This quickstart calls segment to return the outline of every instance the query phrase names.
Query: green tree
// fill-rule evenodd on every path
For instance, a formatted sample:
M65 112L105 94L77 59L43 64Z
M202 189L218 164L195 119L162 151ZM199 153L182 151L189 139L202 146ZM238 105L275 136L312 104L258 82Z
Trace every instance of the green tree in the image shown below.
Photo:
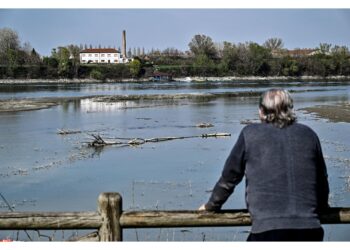
M72 69L74 73L74 77L77 77L78 75L78 70L80 63L80 47L76 45L70 44L72 45L68 45L67 48L70 54L69 58L72 65Z
M70 52L67 47L63 47L61 46L57 48L52 50L52 57L56 59L58 62L58 73L60 76L67 77L71 77L72 75L72 63L70 60Z
M196 56L200 55L204 55L211 59L215 59L217 55L217 51L216 50L215 45L211 38L208 36L200 34L198 34L194 36L188 45L190 49L191 52Z
M90 77L97 80L103 80L103 78L104 78L102 73L97 69L93 69L90 73Z
M349 74L350 62L350 60L349 62L350 55L348 47L344 46L339 46L335 45L331 50L331 55L332 59L331 59L334 71L333 74L342 75Z
M212 59L210 59L207 55L203 54L198 54L200 55L197 55L194 61L193 65L195 69L195 72L201 76L208 76L212 74L215 67L215 65Z
M270 51L270 50L256 43L249 43L249 62L250 74L255 75L260 75L267 76L269 73L270 67L268 63L271 58L272 58Z
M301 72L300 71L300 67L298 63L295 59L292 59L288 57L285 57L282 63L283 66L282 70L282 74L285 76L299 76Z
M134 77L139 77L141 72L142 66L141 62L139 61L141 60L135 59L133 61L129 63L129 67L131 75Z
M17 32L9 28L4 28L0 29L0 64L7 64L9 63L14 64L16 61L13 59L17 58L16 55L20 47L20 41Z
M235 73L237 67L237 63L239 59L238 56L237 47L233 44L229 42L225 41L224 43L223 41L223 47L221 53L221 60L219 66L220 71L221 75L228 74L234 74L234 71Z

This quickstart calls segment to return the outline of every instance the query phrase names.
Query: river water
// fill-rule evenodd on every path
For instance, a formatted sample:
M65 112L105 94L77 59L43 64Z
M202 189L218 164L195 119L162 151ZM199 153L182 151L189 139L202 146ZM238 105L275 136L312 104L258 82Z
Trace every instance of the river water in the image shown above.
M220 175L225 160L244 125L241 121L248 120L257 121L257 112L258 97L217 98L208 100L194 100L190 99L106 102L97 102L91 96L112 95L240 92L259 92L272 87L284 87L293 91L295 106L299 121L312 127L320 137L328 169L331 192L330 201L332 206L350 207L350 147L349 124L345 122L333 122L305 112L303 108L326 104L328 105L350 101L350 83L336 83L300 82L284 83L276 82L252 83L123 83L68 85L41 84L0 86L0 100L18 100L27 98L80 97L69 101L62 101L56 106L46 109L30 111L0 113L0 190L15 211L95 211L97 207L97 198L100 193L110 191L122 193L124 210L150 209L155 210L171 210L196 209L208 199L210 191ZM229 228L193 228L124 230L124 240L133 241L160 241L217 241L246 240L250 227ZM189 136L217 132L232 133L230 138L196 138L144 144L137 147L119 147L111 146L98 150L87 147L87 143L92 141L91 134L98 134L105 138L147 138L173 136ZM349 225L325 225L325 240L335 241L350 240ZM244 199L244 184L240 184L223 208L245 208ZM58 129L73 130L80 133L64 135L57 134ZM2 231L0 238L11 237L16 238L15 232ZM209 128L199 128L195 125L202 122L214 124ZM8 207L4 201L0 199L0 211L7 211ZM68 233L64 236L56 236L55 241L69 237ZM18 239L28 240L24 234Z

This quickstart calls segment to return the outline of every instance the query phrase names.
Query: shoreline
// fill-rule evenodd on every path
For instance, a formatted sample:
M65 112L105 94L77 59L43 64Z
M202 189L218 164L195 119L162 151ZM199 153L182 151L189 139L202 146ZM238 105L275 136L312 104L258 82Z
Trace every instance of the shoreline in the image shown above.
M172 82L191 82L195 83L210 82L231 82L244 81L242 82L251 81L261 82L272 81L284 81L288 82L293 81L343 81L350 80L350 76L329 76L325 77L319 76L302 76L298 77L286 76L270 76L266 77L256 76L251 76L239 77L235 76L215 77L205 77L196 76L192 77L174 77ZM66 78L62 79L0 79L0 84L5 85L28 84L36 84L40 83L55 84L79 84L102 83L137 83L158 82L153 80L150 78L140 78L136 79L132 78L118 79L108 79L104 80L88 79L69 79Z
M260 91L240 91L238 92L230 92L196 93L186 93L164 94L149 94L113 95L93 95L70 97L49 97L27 98L18 98L4 99L0 100L0 113L9 112L30 111L49 108L59 105L65 102L77 101L85 99L90 99L94 102L99 103L105 103L128 102L130 101L135 102L150 102L152 103L157 101L162 102L175 102L183 100L187 100L199 102L207 102L215 99L222 98L258 98L263 93ZM291 90L291 93L307 92L311 90ZM315 89L311 91L326 91L323 89Z

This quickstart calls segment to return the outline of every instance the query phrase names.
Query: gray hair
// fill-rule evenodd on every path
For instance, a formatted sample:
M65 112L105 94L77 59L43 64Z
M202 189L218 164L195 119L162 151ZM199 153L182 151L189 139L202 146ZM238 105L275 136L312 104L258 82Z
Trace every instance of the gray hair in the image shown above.
M270 89L262 94L259 105L260 111L261 111L260 118L263 122L271 123L280 128L286 127L296 121L296 116L293 110L293 100L290 95L288 91L283 89Z

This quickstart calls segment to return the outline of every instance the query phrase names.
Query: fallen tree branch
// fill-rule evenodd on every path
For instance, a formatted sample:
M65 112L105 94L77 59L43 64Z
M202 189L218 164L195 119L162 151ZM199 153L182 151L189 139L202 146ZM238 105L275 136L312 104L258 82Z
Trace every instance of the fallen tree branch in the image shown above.
M64 135L73 134L82 133L82 131L78 130L70 130L58 129L57 134Z
M182 139L197 138L208 138L212 137L216 138L232 136L231 135L230 133L210 133L208 134L204 134L192 136L169 137L149 138L151 139L135 138L134 139L128 138L112 138L104 139L99 135L94 134L90 134L94 139L93 141L88 143L88 146L93 147L101 147L110 145L131 146L136 146L141 145L147 143L153 143L166 141Z

